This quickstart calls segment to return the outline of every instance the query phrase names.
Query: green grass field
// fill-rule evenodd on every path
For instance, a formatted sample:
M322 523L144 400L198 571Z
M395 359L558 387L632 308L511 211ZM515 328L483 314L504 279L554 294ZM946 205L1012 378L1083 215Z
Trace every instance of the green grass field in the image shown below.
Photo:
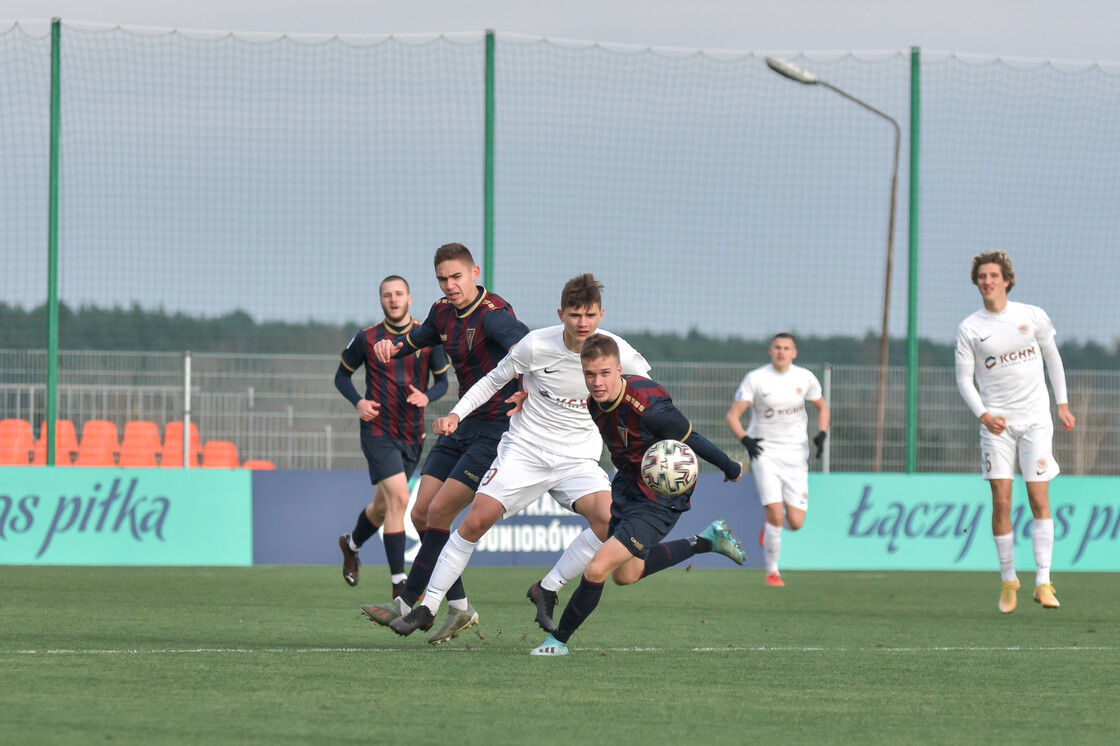
M760 570L666 571L631 587L608 587L597 612L572 640L569 658L533 658L527 652L542 640L523 592L539 573L528 569L470 569L466 583L483 621L446 646L429 646L423 633L404 639L363 619L357 607L388 600L385 568L365 567L359 588L347 588L334 567L176 568L0 567L0 743L369 743L385 741L440 744L705 743L1116 743L1120 682L1120 574L1059 574L1054 579L1063 608L1048 612L1031 602L1031 574L1023 573L1019 610L1005 617L996 611L997 573L880 573L788 572L786 589L764 588Z

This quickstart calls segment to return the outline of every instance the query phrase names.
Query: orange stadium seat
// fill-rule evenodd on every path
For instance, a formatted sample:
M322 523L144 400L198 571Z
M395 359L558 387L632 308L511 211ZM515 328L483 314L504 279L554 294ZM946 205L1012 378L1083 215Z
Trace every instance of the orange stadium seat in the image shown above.
M162 449L162 445L158 427L155 422L138 420L127 422L124 427L120 453L120 466L130 468L139 468L156 467L158 457Z
M30 422L20 419L2 419L0 423L0 466L29 466L34 443L33 431Z
M166 468L183 468L183 425L182 421L167 422L164 432L164 439L160 462L160 466ZM190 427L190 466L195 467L199 466L202 446L197 426L193 422Z
M247 460L242 464L242 468L252 470L274 470L275 466L273 462L266 460Z
M76 430L72 421L68 420L56 420L55 429L55 448L56 452L55 465L60 466L68 466L72 465L73 456L77 453L78 445ZM46 436L47 426L45 422L40 425L40 435L35 444L33 454L32 465L46 466L47 443Z
M117 456L120 450L117 427L113 422L102 420L89 420L83 424L77 459L74 463L75 466L92 467L102 467L117 466Z
M202 454L202 468L240 468L240 463L236 445L232 442L220 440L206 441Z

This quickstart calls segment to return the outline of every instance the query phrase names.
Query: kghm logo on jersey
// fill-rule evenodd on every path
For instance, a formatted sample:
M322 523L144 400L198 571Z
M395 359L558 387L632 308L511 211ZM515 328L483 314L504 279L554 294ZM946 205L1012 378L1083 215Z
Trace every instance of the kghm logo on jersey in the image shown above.
M997 365L1017 365L1035 359L1038 354L1037 350L1032 346L1030 347L997 356L989 356L985 361L985 368L990 369Z

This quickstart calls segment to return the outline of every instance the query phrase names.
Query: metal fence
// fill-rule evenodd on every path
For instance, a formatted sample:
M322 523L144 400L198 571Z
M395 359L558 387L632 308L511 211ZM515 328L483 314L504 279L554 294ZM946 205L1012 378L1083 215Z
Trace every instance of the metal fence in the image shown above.
M195 354L191 356L191 409L203 440L219 439L236 443L241 460L266 459L285 469L365 469L357 435L358 421L352 407L332 386L337 356ZM61 352L59 358L59 417L80 425L91 418L113 421L120 429L128 420L152 420L162 427L183 417L184 355L163 353ZM1067 371L1072 410L1079 420L1074 432L1055 435L1055 456L1067 474L1120 475L1120 371ZM919 374L918 472L969 472L978 470L978 425L959 397L952 368L923 368ZM831 471L869 471L873 460L878 369L873 366L809 366L821 380L833 413L827 464ZM678 406L689 416L697 430L734 455L742 452L725 425L725 415L736 387L753 364L654 363L653 376L671 391ZM0 350L0 417L30 420L38 435L45 411L46 356L42 351ZM883 461L884 471L903 471L905 460L905 369L890 370ZM447 412L455 398L451 395L428 407L428 423Z

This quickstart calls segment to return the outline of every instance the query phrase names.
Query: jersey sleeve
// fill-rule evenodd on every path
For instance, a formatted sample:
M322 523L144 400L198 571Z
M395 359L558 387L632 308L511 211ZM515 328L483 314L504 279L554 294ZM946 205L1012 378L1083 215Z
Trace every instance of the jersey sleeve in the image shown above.
M462 420L497 394L505 385L530 369L533 348L530 337L525 337L516 343L513 348L495 367L466 392L462 394L460 399L450 412L455 414Z
M503 309L494 312L488 313L483 320L487 337L493 339L507 351L511 350L519 341L529 333L528 327L514 316L512 312L507 309Z
M823 397L823 390L818 378L812 372L806 371L807 375L807 385L804 397L807 402L813 402L817 401Z
M424 348L442 345L439 328L437 328L435 306L420 326L412 328L407 334L395 337L393 343L404 342L401 348L393 357L400 358Z
M754 401L753 380L752 376L748 373L742 380L734 395L734 401L741 402L750 403Z
M974 351L966 327L963 323L958 329L958 336L955 357L955 367L957 387L965 403L977 418L981 417L987 410L975 385L974 376L975 370Z
M622 370L623 375L636 375L648 377L651 367L644 357L627 342L615 336L615 338L619 345Z
M355 335L341 354L341 360L343 365L352 373L362 367L366 361L366 334L363 329Z
M1056 330L1050 318L1040 307L1037 311L1036 328L1036 336L1050 382L1053 389L1056 404L1068 404L1068 395L1063 363L1055 340L1056 336Z

